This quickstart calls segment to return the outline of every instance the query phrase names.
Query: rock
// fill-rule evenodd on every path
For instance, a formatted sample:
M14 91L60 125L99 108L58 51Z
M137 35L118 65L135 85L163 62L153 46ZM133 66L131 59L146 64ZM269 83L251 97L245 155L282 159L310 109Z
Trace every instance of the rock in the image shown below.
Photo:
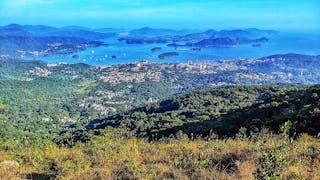
M19 163L15 161L7 160L0 162L0 179L16 179L17 176L18 178L18 173Z
M15 161L7 160L3 161L0 163L0 168L3 169L9 169L7 170L11 169L14 169L19 168L19 163Z

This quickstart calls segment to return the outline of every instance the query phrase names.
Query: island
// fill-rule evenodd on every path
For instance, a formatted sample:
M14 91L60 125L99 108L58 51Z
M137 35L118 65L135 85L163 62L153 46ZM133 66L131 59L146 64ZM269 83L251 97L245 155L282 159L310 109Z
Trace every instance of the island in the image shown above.
M258 44L252 44L252 47L261 47L261 44L257 43Z
M176 56L179 56L179 53L175 52L165 52L167 53L163 53L159 55L158 56L159 59L164 59Z
M152 52L159 51L163 50L162 49L161 47L155 47L151 49Z
M79 58L79 55L75 54L76 55L72 55L72 58L77 59Z

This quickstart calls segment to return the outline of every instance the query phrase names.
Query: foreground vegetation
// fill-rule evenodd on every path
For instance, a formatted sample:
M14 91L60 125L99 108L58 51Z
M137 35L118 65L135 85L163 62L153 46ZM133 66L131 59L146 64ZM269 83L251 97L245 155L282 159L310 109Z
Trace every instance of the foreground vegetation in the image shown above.
M41 178L76 179L164 179L172 178L179 179L259 179L315 179L320 176L320 143L318 139L305 134L301 135L294 141L286 135L285 127L284 132L280 135L264 132L247 137L240 133L234 138L217 139L214 135L206 139L197 139L189 140L182 132L175 138L167 138L152 142L139 138L125 138L119 129L107 129L101 136L92 136L87 143L77 143L73 148L60 147L50 141L40 144L31 144L28 140L10 147L4 147L1 143L0 158L0 179L21 178L27 177L37 179Z

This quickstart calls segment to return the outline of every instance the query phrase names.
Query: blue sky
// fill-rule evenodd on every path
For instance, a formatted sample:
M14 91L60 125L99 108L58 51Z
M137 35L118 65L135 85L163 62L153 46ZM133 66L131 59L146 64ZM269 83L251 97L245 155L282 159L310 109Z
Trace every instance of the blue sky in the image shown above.
M320 30L320 0L216 0L0 0L0 24L4 25L12 23L25 24L40 24L56 26L76 25L92 27L136 28L145 26L149 26L159 28L170 28L181 29L185 28L200 29L204 29L213 28L217 29L228 28L238 28L253 27L269 29L316 30Z

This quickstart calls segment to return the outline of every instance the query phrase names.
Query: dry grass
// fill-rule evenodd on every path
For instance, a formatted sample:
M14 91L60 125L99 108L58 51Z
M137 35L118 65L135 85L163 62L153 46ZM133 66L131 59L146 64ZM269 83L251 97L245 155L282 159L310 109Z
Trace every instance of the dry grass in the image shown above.
M20 167L0 166L0 179L5 179L25 177L28 174L50 175L62 179L177 179L254 179L254 173L258 167L257 161L261 156L260 148L274 148L281 143L281 138L275 136L271 136L266 140L258 140L254 142L246 139L236 139L216 140L204 141L206 140L183 141L172 139L168 139L157 142L148 142L143 139L135 138L125 139L110 132L103 136L95 137L89 142L85 144L79 144L71 148L59 147L52 143L46 143L39 147L26 147L17 154L12 152L0 151L0 160L14 160L20 163ZM319 139L314 138L307 135L303 135L292 143L287 152L283 152L290 160L290 164L280 169L282 179L315 179L320 176L320 158L319 154L320 144Z

